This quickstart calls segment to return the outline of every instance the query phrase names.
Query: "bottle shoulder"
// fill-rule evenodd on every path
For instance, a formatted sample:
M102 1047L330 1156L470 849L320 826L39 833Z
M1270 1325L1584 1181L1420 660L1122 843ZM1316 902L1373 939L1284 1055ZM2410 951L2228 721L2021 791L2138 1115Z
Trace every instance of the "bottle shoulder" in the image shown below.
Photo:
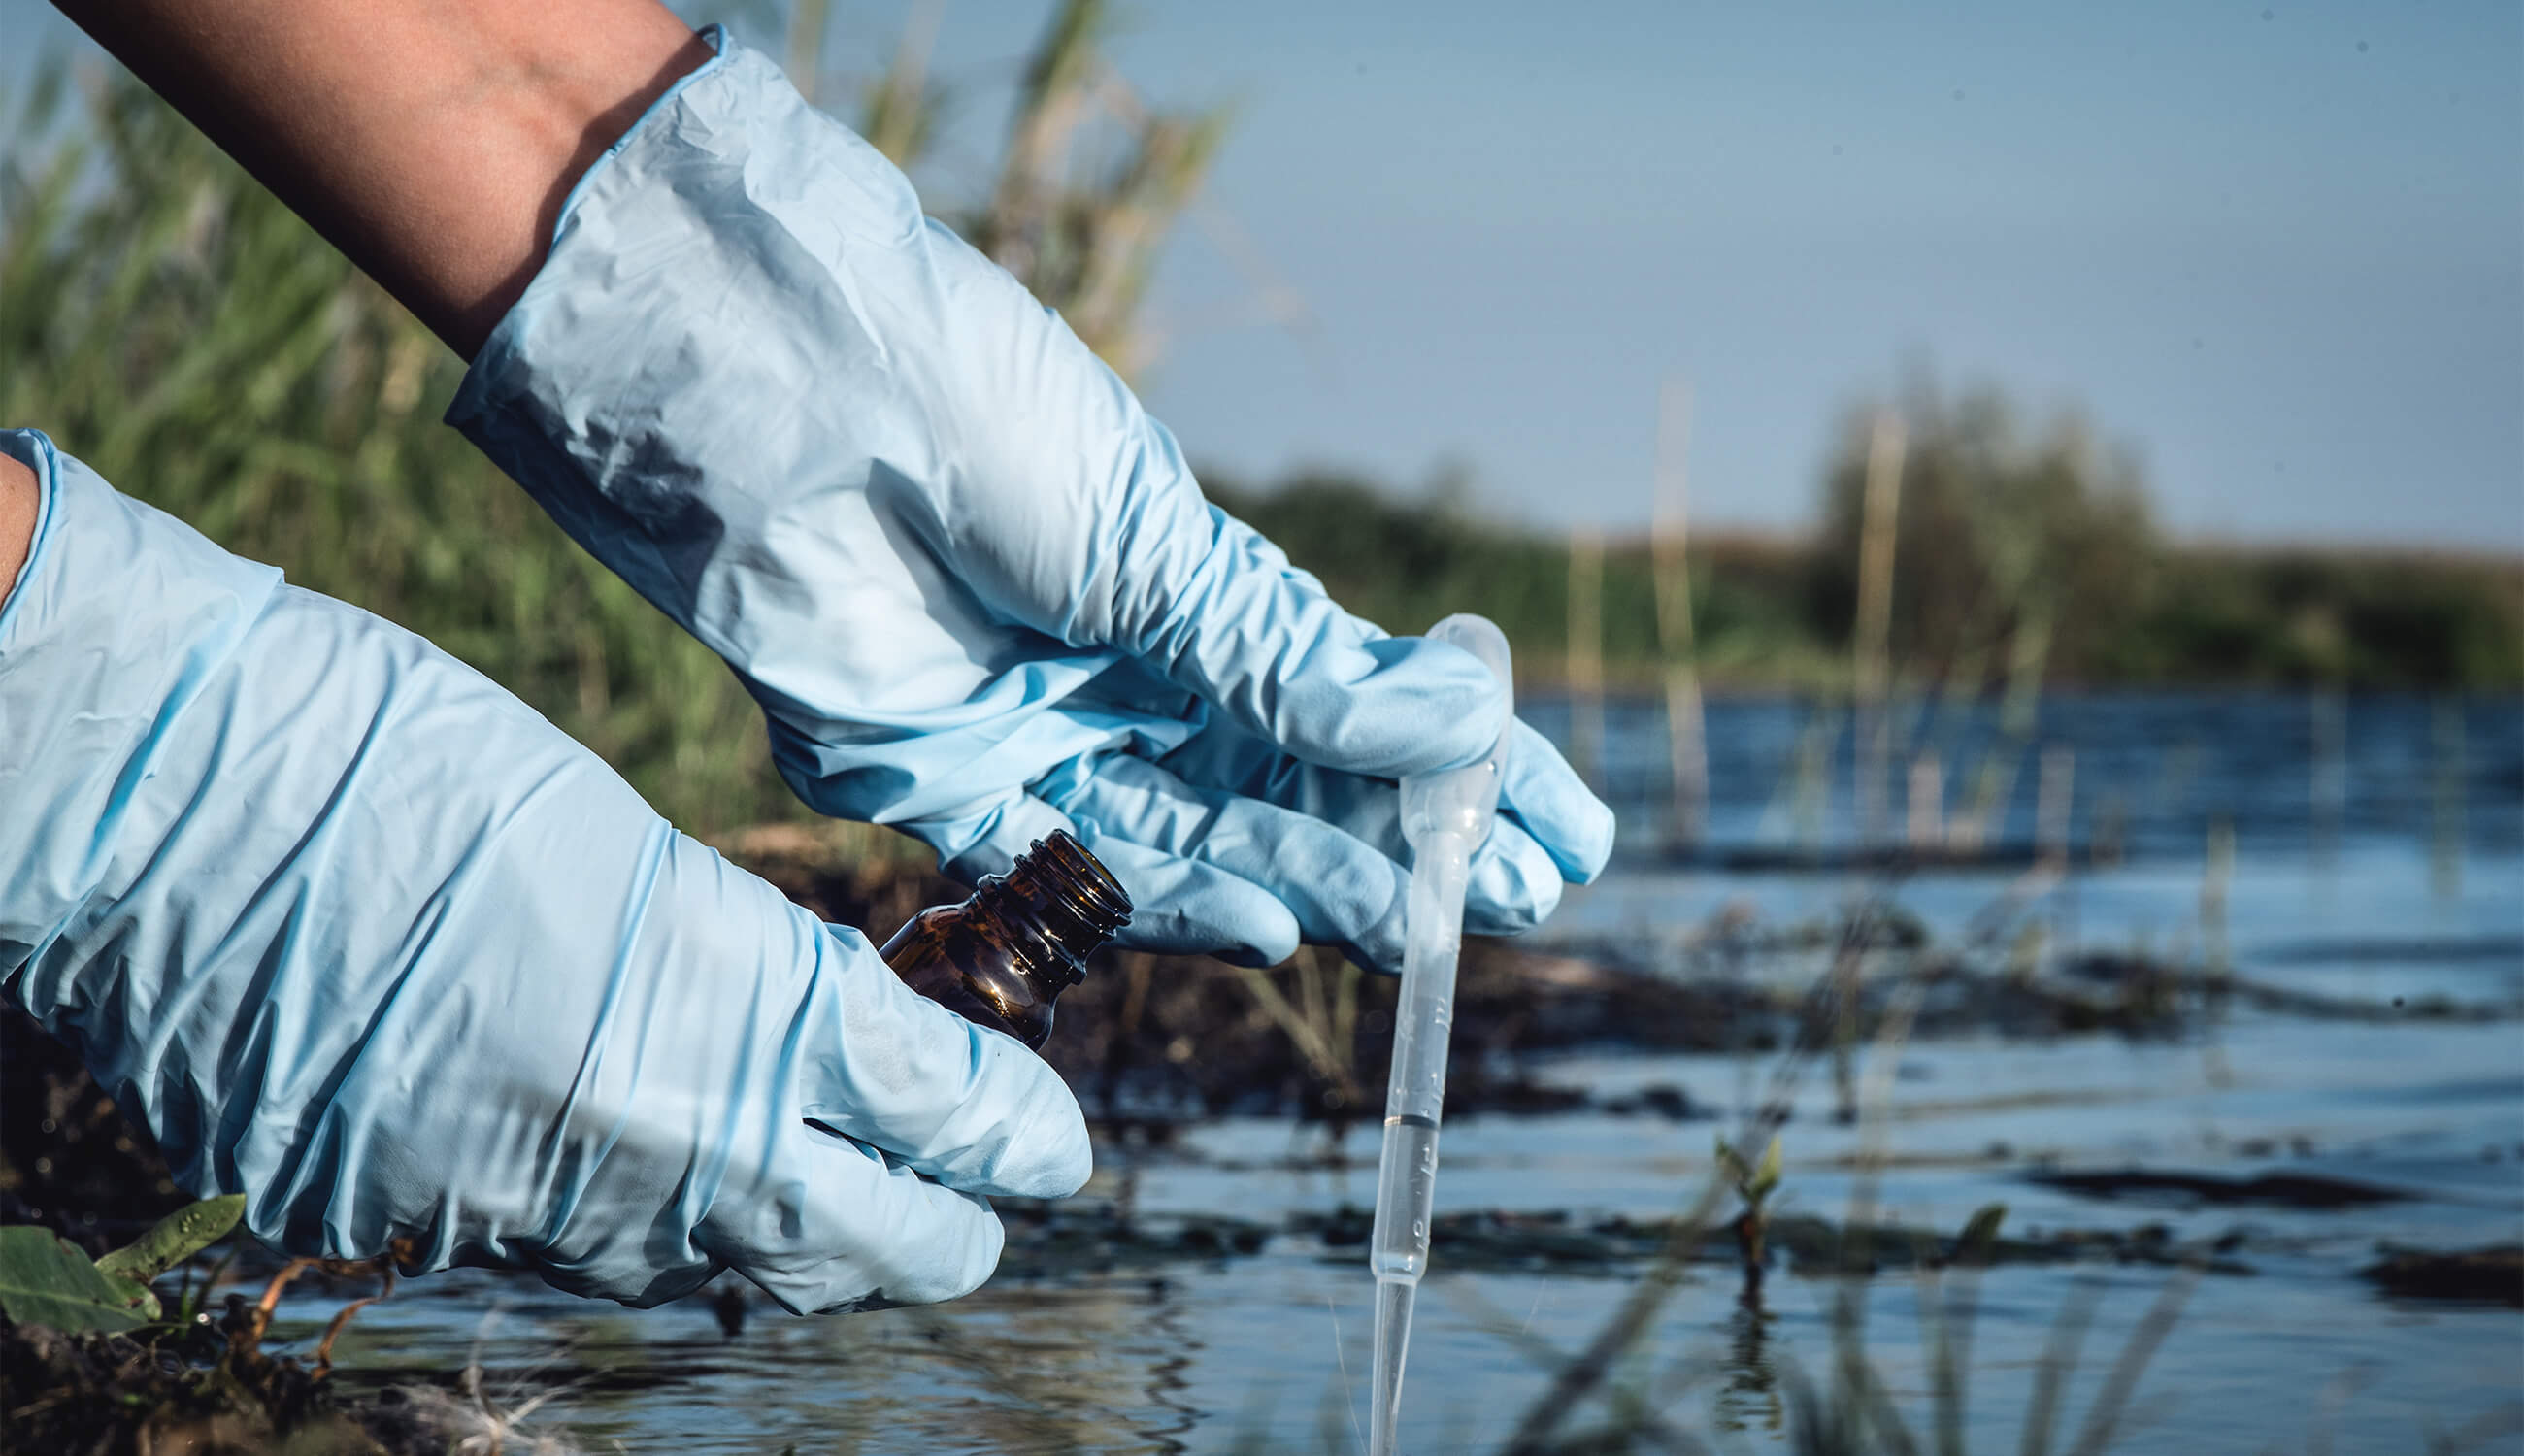
M878 949L880 957L899 968L900 957L917 952L933 952L944 945L949 934L963 922L965 906L947 904L929 906L917 912L900 926Z

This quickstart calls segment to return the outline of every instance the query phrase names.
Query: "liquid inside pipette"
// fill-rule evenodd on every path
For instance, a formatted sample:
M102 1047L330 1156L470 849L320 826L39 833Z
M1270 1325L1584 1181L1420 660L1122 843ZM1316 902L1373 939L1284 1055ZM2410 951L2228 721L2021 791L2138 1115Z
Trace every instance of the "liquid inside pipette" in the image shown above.
M1427 1271L1440 1122L1469 860L1489 833L1503 771L1504 745L1513 710L1503 705L1497 740L1484 760L1460 768L1403 780L1403 830L1414 850L1413 878L1407 905L1407 932L1370 1259L1378 1283L1370 1456L1388 1456L1397 1449L1399 1395L1417 1286ZM1430 635L1473 651L1503 684L1511 681L1506 642L1495 626L1479 617L1457 616L1440 623Z

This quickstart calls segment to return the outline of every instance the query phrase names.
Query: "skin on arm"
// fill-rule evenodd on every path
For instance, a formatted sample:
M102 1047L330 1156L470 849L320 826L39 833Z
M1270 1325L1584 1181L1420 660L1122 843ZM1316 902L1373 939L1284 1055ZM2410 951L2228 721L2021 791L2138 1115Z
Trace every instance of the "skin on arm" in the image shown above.
M710 46L655 0L58 0L59 8L468 360L535 273L570 187L658 95L710 57Z
M0 606L5 606L29 553L38 510L38 489L36 477L28 467L10 456L0 453Z

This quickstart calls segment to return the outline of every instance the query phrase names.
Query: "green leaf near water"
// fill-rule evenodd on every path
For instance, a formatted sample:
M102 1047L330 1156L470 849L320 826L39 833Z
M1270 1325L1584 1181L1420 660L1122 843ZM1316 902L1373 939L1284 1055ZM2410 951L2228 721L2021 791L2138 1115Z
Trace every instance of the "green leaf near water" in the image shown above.
M226 1235L239 1223L246 1204L242 1193L202 1199L169 1215L131 1243L98 1258L96 1268L110 1278L125 1279L145 1286L156 1278Z
M0 1227L0 1309L15 1323L43 1325L66 1331L121 1332L138 1328L151 1318L131 1303L129 1283L111 1280L76 1247L40 1227Z
M1778 1185L1782 1174L1783 1156L1779 1137L1773 1134L1757 1168L1751 1178L1747 1191L1748 1200L1757 1204Z
M1986 1264L1995 1245L2000 1228L2008 1210L2004 1202L1995 1202L1984 1205L1973 1213L1958 1237L1955 1256L1960 1263Z

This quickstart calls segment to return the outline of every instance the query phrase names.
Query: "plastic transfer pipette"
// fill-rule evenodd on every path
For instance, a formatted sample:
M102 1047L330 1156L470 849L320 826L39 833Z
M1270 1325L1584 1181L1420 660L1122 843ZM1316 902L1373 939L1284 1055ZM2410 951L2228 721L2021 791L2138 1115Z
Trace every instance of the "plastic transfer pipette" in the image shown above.
M1513 707L1504 700L1491 750L1482 759L1464 767L1403 778L1400 785L1402 829L1414 854L1407 905L1407 941L1398 1002L1370 1259L1377 1282L1371 1456L1395 1453L1399 1396L1416 1290L1427 1267L1438 1140L1469 862L1493 826ZM1427 635L1473 653L1504 687L1512 683L1509 645L1500 630L1484 617L1460 613L1442 620Z

